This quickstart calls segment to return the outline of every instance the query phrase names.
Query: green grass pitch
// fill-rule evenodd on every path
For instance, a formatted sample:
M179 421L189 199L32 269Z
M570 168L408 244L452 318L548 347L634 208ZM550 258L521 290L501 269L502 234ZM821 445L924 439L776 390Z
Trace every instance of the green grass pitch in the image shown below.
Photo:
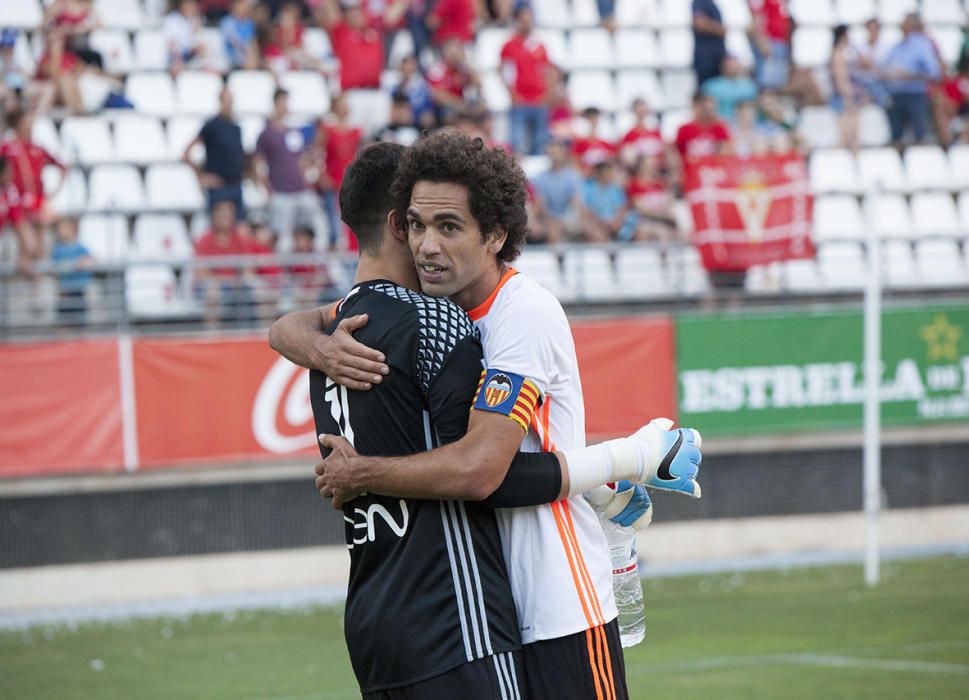
M648 624L647 641L626 653L628 682L633 699L698 698L738 699L863 698L969 698L969 559L942 558L886 564L882 586L871 592L862 587L860 566L649 580L646 584ZM44 627L0 633L0 698L40 699L263 698L301 700L359 698L343 644L340 612L316 609L303 612L253 612L87 625L72 629Z

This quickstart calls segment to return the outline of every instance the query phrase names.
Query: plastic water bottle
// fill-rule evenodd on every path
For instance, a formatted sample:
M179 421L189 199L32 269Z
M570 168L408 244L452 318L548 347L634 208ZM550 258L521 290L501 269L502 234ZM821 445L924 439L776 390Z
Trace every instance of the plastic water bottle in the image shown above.
M614 592L619 613L618 617L622 647L631 647L641 642L645 636L645 607L642 587L639 574L635 534L633 530L618 525L607 518L603 517L602 524L610 550L612 566Z

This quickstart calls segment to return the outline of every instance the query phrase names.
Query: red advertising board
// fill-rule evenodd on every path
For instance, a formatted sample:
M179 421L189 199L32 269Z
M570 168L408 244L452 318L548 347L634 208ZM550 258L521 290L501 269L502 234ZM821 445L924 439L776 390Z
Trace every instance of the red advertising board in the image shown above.
M694 223L693 241L699 250L704 266L709 270L744 270L755 265L796 258L810 258L814 256L811 234L813 205L806 163L799 154L742 159L732 156L719 156L700 159L688 169L685 185L686 197L690 204Z
M271 460L296 455L308 459L317 453L306 372L273 353L264 336L134 339L132 353L133 422L123 422L118 341L0 347L0 477L123 468L124 426L137 449L132 467L145 469L251 460ZM586 401L587 431L592 440L630 432L652 417L675 414L673 323L667 318L575 322L573 327Z

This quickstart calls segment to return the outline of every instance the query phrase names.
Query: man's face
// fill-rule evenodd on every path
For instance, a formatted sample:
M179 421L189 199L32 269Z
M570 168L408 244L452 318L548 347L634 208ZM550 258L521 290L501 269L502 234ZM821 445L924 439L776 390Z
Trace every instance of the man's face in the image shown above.
M233 102L232 93L228 88L224 88L220 94L220 111L224 114L232 114Z
M442 45L441 50L443 59L446 64L453 67L459 67L464 61L464 53L462 44L457 39L448 39Z
M348 26L355 29L361 29L366 25L365 16L362 10L359 6L354 6L346 9L344 17Z
M714 119L716 112L716 102L712 97L706 96L697 102L697 114L699 121L708 122Z
M224 201L219 203L213 208L212 215L212 227L215 232L226 232L231 230L235 222L235 214L234 205L230 202Z
M456 303L467 309L480 302L477 298L481 290L489 290L490 276L498 269L496 257L504 242L506 235L489 236L484 242L479 225L469 211L469 193L465 186L457 184L420 181L414 185L407 217L407 229L410 248L414 256L422 289L427 294L437 297L449 296Z

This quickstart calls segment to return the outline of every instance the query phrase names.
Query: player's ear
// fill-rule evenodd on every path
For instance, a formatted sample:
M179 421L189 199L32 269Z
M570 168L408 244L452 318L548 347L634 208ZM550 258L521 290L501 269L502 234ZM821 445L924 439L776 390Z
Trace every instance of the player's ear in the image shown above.
M406 243L407 239L407 233L406 228L398 224L398 219L396 210L391 210L387 216L387 227L393 237L399 242Z
M507 239L508 235L507 230L500 226L496 226L494 230L489 236L486 244L488 249L489 253L496 255L501 251Z

